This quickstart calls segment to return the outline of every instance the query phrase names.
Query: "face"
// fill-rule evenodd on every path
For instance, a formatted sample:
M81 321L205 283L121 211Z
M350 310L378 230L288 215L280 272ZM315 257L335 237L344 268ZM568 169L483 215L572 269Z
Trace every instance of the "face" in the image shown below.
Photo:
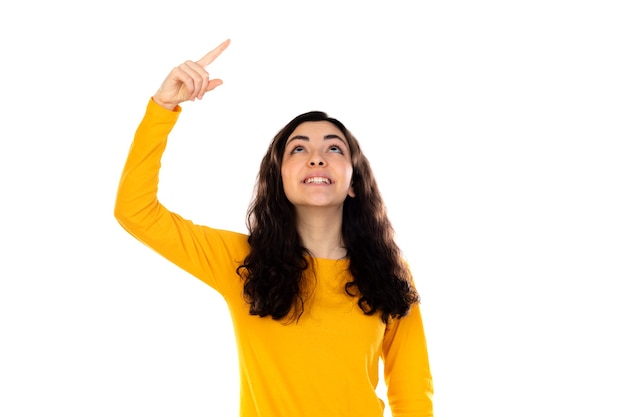
M354 197L351 181L353 171L349 146L343 134L334 124L326 121L318 122L304 122L297 127L287 140L281 168L282 179L285 193L290 202L297 207L341 207L347 195Z

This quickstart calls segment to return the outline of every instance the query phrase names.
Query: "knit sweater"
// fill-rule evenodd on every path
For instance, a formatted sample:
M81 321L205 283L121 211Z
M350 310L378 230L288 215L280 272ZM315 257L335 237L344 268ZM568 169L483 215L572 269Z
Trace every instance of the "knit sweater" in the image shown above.
M240 416L245 417L383 417L384 402L377 397L376 388L379 381L379 359L383 360L388 401L394 417L432 416L432 383L425 338L419 305L414 305L407 316L384 323L379 314L367 315L358 307L357 298L346 294L345 284L351 280L348 260L309 259L311 265L304 278L306 299L304 313L297 322L287 322L249 314L249 306L243 298L243 281L235 271L249 252L247 235L196 224L166 209L157 198L158 178L162 155L166 147L167 139L181 112L180 107L170 111L149 100L145 115L136 132L120 181L114 215L125 230L161 255L219 292L225 300L231 315L238 351L240 375Z

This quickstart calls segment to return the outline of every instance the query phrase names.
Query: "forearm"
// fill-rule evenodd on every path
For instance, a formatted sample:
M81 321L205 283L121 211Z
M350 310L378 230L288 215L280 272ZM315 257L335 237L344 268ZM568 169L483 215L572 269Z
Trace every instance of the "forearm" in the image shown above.
M160 207L157 197L158 183L158 175L161 164L161 158L167 142L167 138L178 118L179 111L170 111L161 107L151 100L147 107L146 113L137 130L127 158L119 184L114 212L116 218L124 228L132 234L140 233L142 226L149 224L148 218L158 216Z

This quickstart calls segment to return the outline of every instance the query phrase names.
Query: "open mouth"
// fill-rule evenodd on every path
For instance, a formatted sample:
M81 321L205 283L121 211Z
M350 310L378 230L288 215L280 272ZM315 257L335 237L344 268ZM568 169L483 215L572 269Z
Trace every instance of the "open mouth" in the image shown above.
M305 184L331 184L331 180L327 178L323 177L309 177L311 178L306 178L304 181Z

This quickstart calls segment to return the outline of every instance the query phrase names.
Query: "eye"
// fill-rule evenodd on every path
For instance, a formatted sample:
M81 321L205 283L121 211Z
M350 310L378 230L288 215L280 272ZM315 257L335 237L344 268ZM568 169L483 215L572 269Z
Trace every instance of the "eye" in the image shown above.
M329 151L333 153L339 153L343 154L344 153L342 148L340 146L336 145L333 145L329 147Z
M304 151L304 147L302 146L294 146L296 147L292 148L291 152L290 152L291 154L300 153Z

